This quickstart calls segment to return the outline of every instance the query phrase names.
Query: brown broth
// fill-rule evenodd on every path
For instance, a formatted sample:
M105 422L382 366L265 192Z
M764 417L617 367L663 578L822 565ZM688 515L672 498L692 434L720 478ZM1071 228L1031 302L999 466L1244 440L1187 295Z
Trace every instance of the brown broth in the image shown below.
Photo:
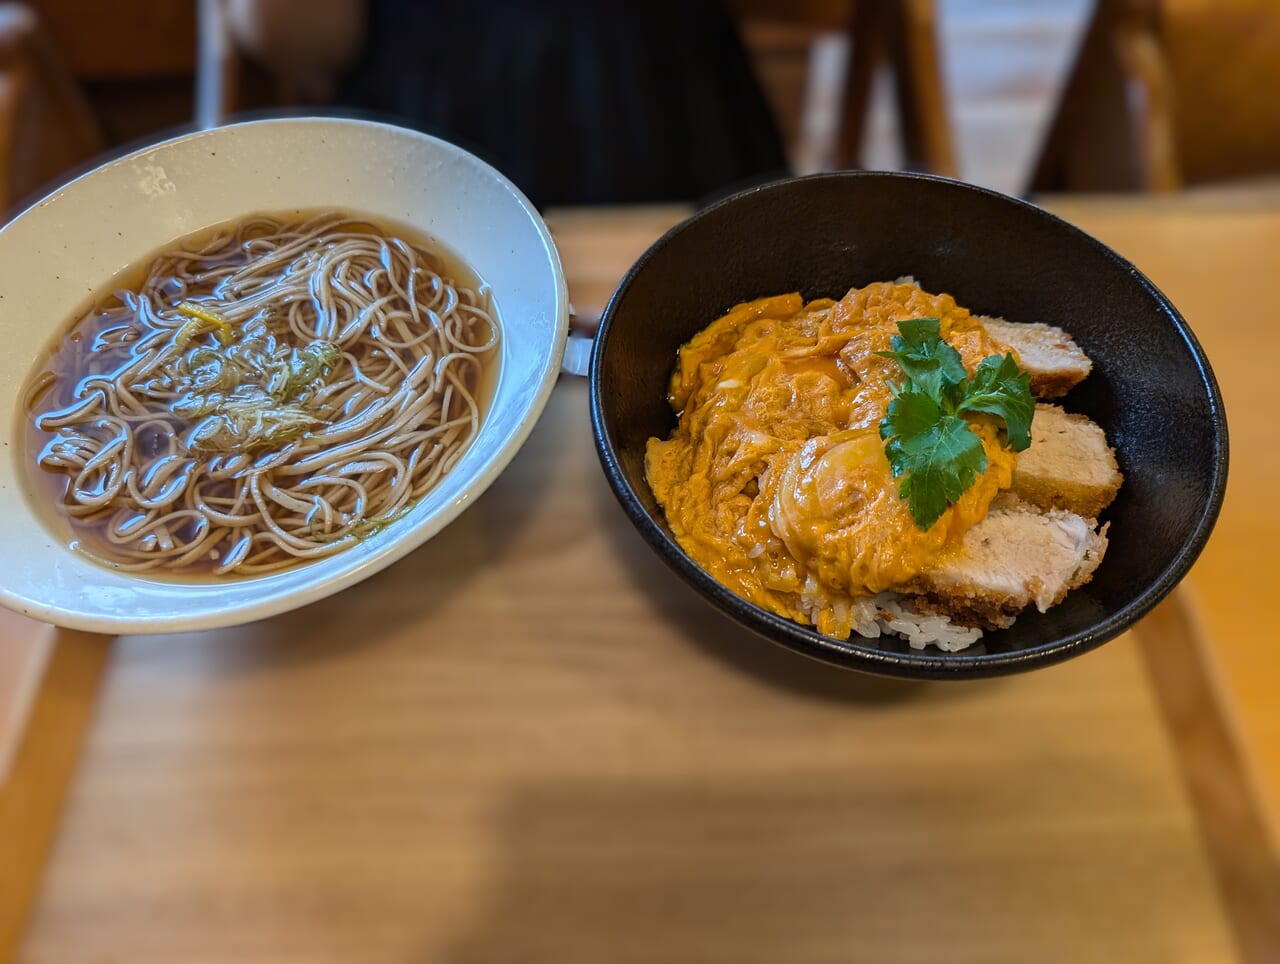
M487 293L488 310L501 332L501 319L496 298L481 277L454 252L438 240L396 222L334 209L252 213L175 240L114 276L77 310L71 323L63 327L26 380L20 409L25 495L38 518L65 544L108 568L122 568L110 558L113 551L99 534L97 525L87 525L69 515L65 508L71 477L64 471L39 466L39 454L56 433L37 428L36 417L65 403L85 379L104 371L104 354L92 348L106 332L122 323L110 313L124 307L115 293L141 290L155 261L179 250L198 250L218 234L255 217L273 217L291 228L323 214L355 218L342 228L399 240L431 255L433 269L456 287ZM501 340L497 347L481 355L481 370L470 389L479 409L481 431L500 377ZM213 574L217 559L195 561L179 570L162 568L139 571L138 576L169 580L246 578L239 574ZM121 361L131 356L127 351L110 353ZM307 564L309 560L296 560L289 568ZM464 449L474 443L474 435L463 444ZM235 259L222 259L221 264L235 263ZM394 519L375 525L394 524ZM176 438L183 429L174 428Z

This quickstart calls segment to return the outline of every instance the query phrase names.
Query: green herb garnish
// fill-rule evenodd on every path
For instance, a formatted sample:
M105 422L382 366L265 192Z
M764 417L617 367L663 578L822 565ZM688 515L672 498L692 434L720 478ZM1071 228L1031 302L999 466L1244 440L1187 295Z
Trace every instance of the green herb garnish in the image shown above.
M892 338L893 351L878 354L896 360L906 377L902 384L889 383L894 395L879 428L894 477L905 476L899 490L919 528L926 530L975 483L977 476L988 468L981 440L963 416L967 413L985 413L1003 420L1008 446L1015 452L1028 448L1034 403L1029 387L1030 376L1019 369L1012 354L990 356L982 360L973 376L969 377L955 348L941 338L939 318L920 318L898 322L900 335Z

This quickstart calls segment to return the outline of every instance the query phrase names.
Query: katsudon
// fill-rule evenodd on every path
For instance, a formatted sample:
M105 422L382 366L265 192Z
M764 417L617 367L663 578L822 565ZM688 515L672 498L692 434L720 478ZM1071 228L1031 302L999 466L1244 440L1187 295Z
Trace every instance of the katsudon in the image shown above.
M1090 361L1064 330L1044 324L1016 324L973 314L947 294L931 294L908 278L852 289L841 299L806 300L794 292L737 305L680 348L667 395L678 422L670 438L648 440L645 476L680 546L712 576L747 601L835 638L897 634L917 648L964 649L988 630L1007 627L1030 605L1043 612L1091 578L1107 549L1107 525L1098 521L1123 482L1111 447L1097 424L1050 403L1089 375Z

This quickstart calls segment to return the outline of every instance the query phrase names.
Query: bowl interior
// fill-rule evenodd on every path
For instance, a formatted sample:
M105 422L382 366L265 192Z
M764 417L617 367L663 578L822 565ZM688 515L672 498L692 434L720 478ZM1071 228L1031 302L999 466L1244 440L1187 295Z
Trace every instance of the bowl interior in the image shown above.
M593 415L602 461L619 498L651 545L688 581L746 625L787 646L845 665L901 675L996 673L1064 657L1117 634L1172 588L1199 551L1220 506L1226 471L1226 428L1217 388L1203 355L1178 313L1130 264L1078 230L1031 205L963 184L923 176L849 173L793 180L757 189L704 210L651 248L619 288L605 315L593 360ZM1116 451L1126 483L1102 519L1110 523L1108 553L1091 582L1046 614L1025 613L1010 630L987 633L979 645L956 654L913 651L897 639L837 642L745 603L707 576L677 546L644 478L643 455L647 438L668 435L676 421L664 397L678 346L734 304L763 295L799 290L806 298L842 296L850 287L912 274L928 291L949 293L974 312L1062 326L1094 361L1094 372L1061 403L1098 421Z
M33 207L0 231L0 326L7 350L0 360L0 418L9 431L6 456L0 460L0 544L0 597L6 605L52 623L106 632L153 632L208 628L272 615L350 584L399 558L445 525L483 491L528 435L555 381L567 327L567 298L557 253L541 218L510 182L478 159L443 141L393 126L339 119L292 119L236 125L179 138L119 159L78 179ZM32 510L24 470L19 398L27 379L54 339L113 277L177 239L248 213L319 209L354 211L401 224L447 245L492 287L503 332L499 375L481 431L453 471L401 521L336 556L265 577L175 582L113 572L72 552Z

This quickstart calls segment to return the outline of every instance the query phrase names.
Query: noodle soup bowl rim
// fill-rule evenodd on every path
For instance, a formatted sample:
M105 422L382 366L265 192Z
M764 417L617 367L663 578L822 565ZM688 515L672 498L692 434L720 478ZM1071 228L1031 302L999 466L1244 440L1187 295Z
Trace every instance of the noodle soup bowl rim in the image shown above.
M497 478L529 436L557 380L568 327L568 294L552 235L533 205L506 177L464 149L430 135L380 122L336 117L306 117L250 121L181 135L101 164L33 205L0 230L0 320L10 347L0 365L0 414L10 425L8 457L0 461L0 529L0 604L25 615L66 628L109 633L153 633L201 630L234 625L282 613L355 584L410 553L453 521ZM469 264L493 289L502 333L499 370L482 426L452 472L394 523L334 555L263 576L168 578L114 571L67 546L68 531L35 508L24 466L23 388L54 342L118 274L182 238L251 213L327 210L359 213L379 222L402 223L419 235L438 240Z

